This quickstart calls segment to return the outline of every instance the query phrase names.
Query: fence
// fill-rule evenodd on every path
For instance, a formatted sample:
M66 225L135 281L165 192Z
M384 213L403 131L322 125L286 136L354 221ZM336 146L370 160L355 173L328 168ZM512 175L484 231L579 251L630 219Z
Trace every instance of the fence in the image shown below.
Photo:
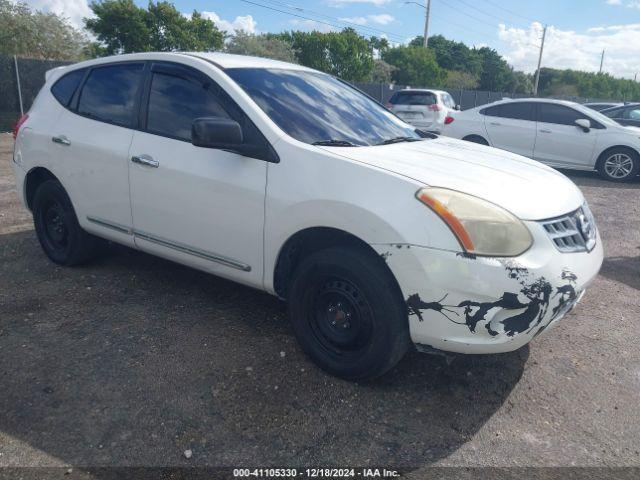
M21 102L24 112L28 111L35 97L45 81L45 72L50 69L70 63L57 61L17 58L0 55L0 131L9 131L21 113ZM448 90L456 102L464 110L499 100L505 97L516 98L529 97L525 94L512 94L505 92L497 92L473 90ZM382 103L386 102L397 91L408 87L401 85L394 85L375 83L355 83L357 87ZM592 99L572 97L562 97L562 98L582 103L589 101L601 101L601 99Z
M0 132L10 130L21 113L20 105L22 100L22 105L25 112L29 109L35 97L45 81L45 72L50 69L70 63L66 62L19 58L0 55Z

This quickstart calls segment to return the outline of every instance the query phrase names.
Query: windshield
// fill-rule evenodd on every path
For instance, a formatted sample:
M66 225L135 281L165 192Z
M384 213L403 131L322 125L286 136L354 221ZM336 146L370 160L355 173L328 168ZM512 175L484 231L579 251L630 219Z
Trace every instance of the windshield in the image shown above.
M279 69L246 68L225 69L228 75L239 84L278 126L289 135L302 142L339 146L357 146L376 145L396 139L417 140L421 139L413 127L403 122L383 107L364 94L331 76L317 72L313 72Z

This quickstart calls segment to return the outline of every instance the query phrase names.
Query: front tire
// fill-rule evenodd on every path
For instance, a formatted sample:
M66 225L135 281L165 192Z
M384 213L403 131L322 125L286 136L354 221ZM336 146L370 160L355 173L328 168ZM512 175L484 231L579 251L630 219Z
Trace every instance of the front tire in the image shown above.
M612 149L605 152L600 159L598 166L598 170L601 177L607 180L615 182L624 182L632 180L637 176L640 169L640 155L633 150L621 147Z
M336 376L351 380L363 380L375 378L387 372L404 356L410 345L407 311L397 284L381 258L358 247L333 247L313 253L304 259L295 270L288 297L289 315L297 338L304 351L324 370Z
M32 210L37 237L45 253L53 262L61 265L70 266L82 263L93 257L99 249L100 240L84 231L80 226L70 199L61 184L55 179L44 181L37 189L33 198Z

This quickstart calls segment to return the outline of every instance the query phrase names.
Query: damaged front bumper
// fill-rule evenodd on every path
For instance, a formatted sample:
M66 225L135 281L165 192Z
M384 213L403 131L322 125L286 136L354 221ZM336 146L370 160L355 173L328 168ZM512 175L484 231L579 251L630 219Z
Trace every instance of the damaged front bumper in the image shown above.
M580 300L586 288L597 275L603 260L602 243L598 233L596 245L591 252L561 253L551 241L540 224L525 221L534 238L533 246L517 258L476 257L461 253L403 244L372 245L385 260L398 281L407 305L411 338L415 344L452 352L474 354L508 352L522 347L543 331L547 331L566 315Z

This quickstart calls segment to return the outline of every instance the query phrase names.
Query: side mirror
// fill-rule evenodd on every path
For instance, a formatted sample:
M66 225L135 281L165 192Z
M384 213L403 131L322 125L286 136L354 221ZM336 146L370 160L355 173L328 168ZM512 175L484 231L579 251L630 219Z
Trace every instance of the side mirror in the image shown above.
M461 110L461 106L458 104L456 104L454 108L455 110L459 111Z
M217 117L196 118L192 123L191 138L192 145L208 148L234 150L239 150L242 148L243 136L242 130L239 123L230 119Z
M576 121L575 119L575 124L582 129L585 133L589 132L591 128L591 124L590 120L586 119L577 119Z

